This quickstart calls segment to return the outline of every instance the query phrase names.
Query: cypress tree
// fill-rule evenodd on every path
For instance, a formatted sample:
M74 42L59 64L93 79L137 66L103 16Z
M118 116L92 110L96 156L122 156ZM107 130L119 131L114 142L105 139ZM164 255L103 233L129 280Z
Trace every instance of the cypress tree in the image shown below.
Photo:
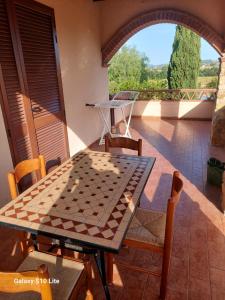
M197 79L199 74L200 62L200 37L192 31L180 25L176 25L176 31L173 46L173 50L171 56L167 74L168 86L170 89L185 88L197 88Z

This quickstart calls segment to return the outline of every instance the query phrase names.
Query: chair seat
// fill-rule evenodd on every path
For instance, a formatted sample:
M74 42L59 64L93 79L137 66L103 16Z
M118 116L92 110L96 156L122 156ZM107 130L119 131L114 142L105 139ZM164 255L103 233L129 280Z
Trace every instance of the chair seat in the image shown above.
M22 263L17 270L17 272L32 270L36 270L40 265L45 264L48 268L50 280L55 279L59 280L59 284L51 284L52 291L52 295L54 300L63 300L68 299L73 289L81 274L84 269L84 265L78 262L58 257L44 253L33 251L28 255ZM24 293L12 294L7 294L0 293L0 299L15 300L31 300L41 299L40 294L33 292L22 292Z
M165 233L166 219L166 213L149 210L138 208L137 209L128 230L126 237L126 239L131 240L147 243L162 247L164 244Z

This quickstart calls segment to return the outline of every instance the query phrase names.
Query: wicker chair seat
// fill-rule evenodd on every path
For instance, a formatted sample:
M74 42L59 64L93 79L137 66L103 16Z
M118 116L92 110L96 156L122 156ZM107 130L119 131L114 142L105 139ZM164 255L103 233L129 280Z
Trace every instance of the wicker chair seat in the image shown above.
M164 244L165 233L166 219L166 214L162 212L155 211L138 208L137 208L136 212L133 218L126 236L126 239L131 240L135 240L141 242L148 243L162 247Z

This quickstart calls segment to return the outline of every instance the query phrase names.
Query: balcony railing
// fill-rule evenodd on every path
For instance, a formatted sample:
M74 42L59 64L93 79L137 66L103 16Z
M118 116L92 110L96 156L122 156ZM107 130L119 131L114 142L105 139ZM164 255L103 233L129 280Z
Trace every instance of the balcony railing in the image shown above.
M138 92L140 92L138 100L143 100L148 101L148 100L177 101L196 101L194 100L203 101L215 101L216 99L216 95L217 89L152 89L148 90L142 90Z

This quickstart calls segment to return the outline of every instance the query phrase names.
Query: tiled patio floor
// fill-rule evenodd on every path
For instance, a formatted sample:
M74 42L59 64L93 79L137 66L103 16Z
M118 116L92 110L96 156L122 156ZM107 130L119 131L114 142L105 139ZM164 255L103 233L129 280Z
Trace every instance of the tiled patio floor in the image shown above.
M148 120L133 119L131 124L133 138L143 138L143 155L155 156L157 160L148 182L141 201L141 207L159 210L165 210L170 188L172 171L176 169L181 171L184 182L184 191L176 213L174 244L168 290L168 299L205 299L221 300L225 298L225 218L218 208L220 207L220 190L206 184L206 164L208 157L213 156L225 161L225 149L209 147L210 127L210 122L184 121L148 119ZM160 279L144 273L129 271L116 264L114 285L110 289L113 300L140 300L158 299ZM1 228L0 240L1 244L0 251L0 266L0 270L14 270L19 261L18 256L13 253L13 243L11 237L11 231ZM158 255L151 255L147 252L124 249L115 260L125 260L133 264L153 268L159 268L161 261ZM95 284L95 299L100 300L105 298L99 282ZM96 144L91 149L104 150Z
M225 299L225 217L220 211L220 190L206 184L206 176L207 160L211 155L225 161L225 149L210 147L210 122L203 121L169 120L146 119L142 120L134 118L131 125L133 138L143 138L143 155L155 156L157 160L148 182L141 201L141 207L159 210L165 210L170 188L172 171L177 169L181 172L184 182L184 190L176 214L173 251L168 288L168 299L190 299L203 300L211 299L216 300ZM159 292L159 278L121 268L119 265L115 265L115 277L114 284L111 288L112 299L129 300L133 299L137 300L141 299L146 300L157 299ZM156 268L160 266L161 261L158 255L150 255L145 251L130 251L125 248L116 260L125 260L137 265ZM96 294L96 299L103 299L102 289L98 288ZM91 149L102 150L96 143Z

